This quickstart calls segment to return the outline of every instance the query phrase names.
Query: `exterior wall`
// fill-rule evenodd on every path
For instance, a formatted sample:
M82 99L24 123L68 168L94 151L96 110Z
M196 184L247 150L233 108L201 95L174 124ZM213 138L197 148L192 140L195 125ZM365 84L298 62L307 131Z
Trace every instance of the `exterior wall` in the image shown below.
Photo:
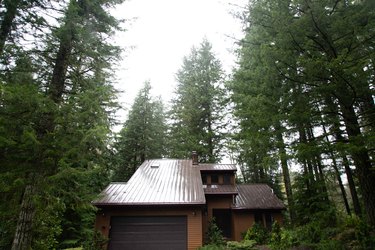
M243 239L242 234L247 231L248 228L252 227L255 222L254 213L254 211L250 210L232 210L233 228L232 233L233 231L233 240L237 241L241 241ZM277 221L281 226L283 222L283 217L281 211L271 211L271 214L274 220L275 221ZM260 211L262 213L263 221L264 226L265 224L264 211Z
M202 246L203 233L202 230L202 211L201 207L191 207L183 208L179 207L171 208L150 207L146 208L139 207L133 208L105 208L100 210L97 214L95 226L96 229L101 232L103 236L107 238L109 237L110 221L112 216L187 216L187 232L188 250L194 250L201 246ZM104 246L105 250L108 246Z
M208 172L204 173L207 177L207 183L205 184L212 184L211 177L212 174L218 175L218 185L223 185L224 183L224 173L220 171L221 172ZM230 174L230 183L231 185L235 185L235 176L233 172L229 172L226 174Z
M275 221L276 221L281 225L283 225L283 216L281 212L275 212L273 213L272 214L272 215Z
M242 234L247 231L247 229L253 225L254 223L254 214L247 210L233 210L232 216L233 220L233 239L236 241L240 241L244 238L242 238Z
M233 203L233 196L231 195L206 195L206 204L207 204L206 208L207 208L203 215L202 219L203 235L204 236L207 231L208 227L208 222L212 219L213 215L213 209L229 209L232 207ZM232 229L232 235L233 233L233 227Z

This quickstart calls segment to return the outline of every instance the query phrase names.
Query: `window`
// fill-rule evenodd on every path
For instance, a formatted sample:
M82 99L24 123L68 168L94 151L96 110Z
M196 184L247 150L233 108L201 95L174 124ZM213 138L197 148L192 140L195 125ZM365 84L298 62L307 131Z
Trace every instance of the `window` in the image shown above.
M267 212L265 213L255 212L254 215L254 219L255 223L259 224L260 225L270 231L272 228L272 224L274 220L271 213Z
M265 213L265 220L266 226L265 224L266 229L270 231L272 230L273 218L271 214L272 213Z
M254 217L255 223L256 223L263 226L263 218L262 213L258 212L256 212L254 213Z
M223 182L225 182L222 184L226 185L230 185L231 183L231 175L229 174L224 174L223 178Z
M211 177L211 184L218 184L218 175L216 174L212 174Z
M207 185L207 175L205 174L201 174L202 183L205 185L206 183Z

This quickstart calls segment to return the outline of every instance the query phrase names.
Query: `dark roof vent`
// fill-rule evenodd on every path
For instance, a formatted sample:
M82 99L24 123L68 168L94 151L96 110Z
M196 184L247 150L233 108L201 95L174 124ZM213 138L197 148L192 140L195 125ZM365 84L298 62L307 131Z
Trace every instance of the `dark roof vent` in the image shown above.
M192 151L192 164L194 165L198 165L198 155L196 151Z
M154 169L159 168L160 164L156 163L153 163L150 167Z

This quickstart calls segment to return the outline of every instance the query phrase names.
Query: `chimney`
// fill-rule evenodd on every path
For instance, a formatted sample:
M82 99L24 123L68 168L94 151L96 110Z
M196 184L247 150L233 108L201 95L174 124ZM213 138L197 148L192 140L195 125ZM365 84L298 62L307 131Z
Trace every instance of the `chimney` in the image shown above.
M198 155L196 151L192 151L192 164L194 165L198 165Z

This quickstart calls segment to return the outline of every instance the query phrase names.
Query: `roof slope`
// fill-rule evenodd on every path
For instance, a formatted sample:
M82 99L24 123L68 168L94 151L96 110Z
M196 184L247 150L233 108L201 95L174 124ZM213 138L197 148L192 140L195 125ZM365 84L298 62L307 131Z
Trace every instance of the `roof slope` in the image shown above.
M202 163L193 166L198 168L202 171L237 171L237 168L235 164L223 164L206 163Z
M266 184L245 184L241 185L237 185L238 194L236 197L236 204L234 209L285 209L285 206L279 198L274 194L272 189Z
M179 204L205 204L205 198L200 175L199 169L192 166L192 160L161 159L145 161L138 169L127 183L112 183L100 194L98 199L94 200L93 204L98 206L113 205L156 205Z
M238 194L238 193L237 189L235 185L203 185L205 195L206 194Z

